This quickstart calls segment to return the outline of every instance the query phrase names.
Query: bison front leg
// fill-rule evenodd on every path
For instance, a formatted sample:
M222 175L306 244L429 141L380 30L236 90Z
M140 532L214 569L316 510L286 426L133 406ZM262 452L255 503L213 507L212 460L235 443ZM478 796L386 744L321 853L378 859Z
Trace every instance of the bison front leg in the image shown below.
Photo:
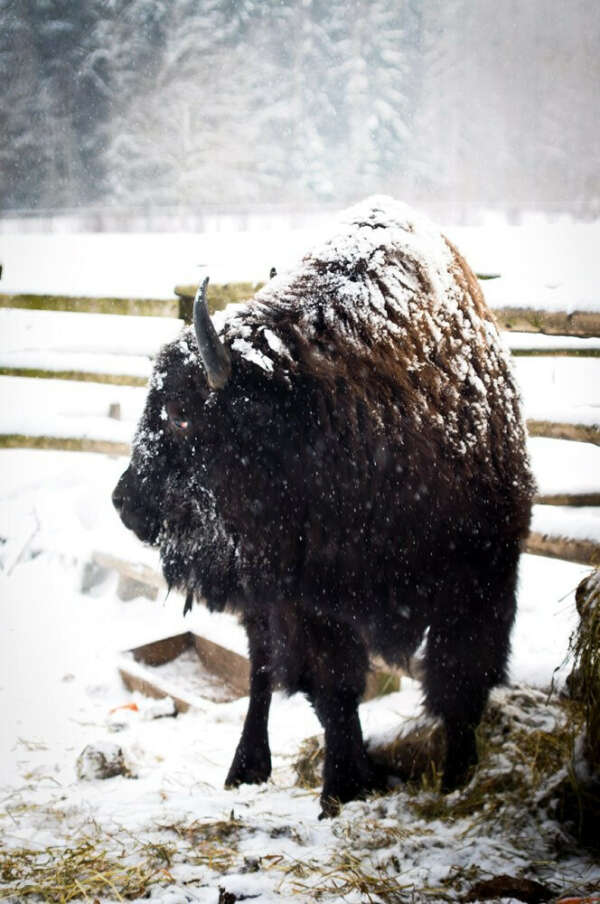
M385 780L372 763L365 748L358 712L358 705L365 688L365 677L368 666L368 656L362 640L347 624L326 619L311 621L308 631L311 636L307 648L306 690L324 730L325 740L325 756L321 802L322 807L321 818L336 815L341 804L385 787Z
M245 783L260 783L266 781L271 773L271 756L268 737L268 719L272 693L269 633L268 621L260 618L247 617L244 622L248 637L250 658L250 696L248 709L241 737L225 783L225 787L235 787Z
M323 771L323 786L321 796L321 818L338 815L340 804L362 797L381 787L381 783L368 757L364 743L358 713L358 698L343 691L337 693L321 694L313 700L316 713L324 728L325 740L325 759Z

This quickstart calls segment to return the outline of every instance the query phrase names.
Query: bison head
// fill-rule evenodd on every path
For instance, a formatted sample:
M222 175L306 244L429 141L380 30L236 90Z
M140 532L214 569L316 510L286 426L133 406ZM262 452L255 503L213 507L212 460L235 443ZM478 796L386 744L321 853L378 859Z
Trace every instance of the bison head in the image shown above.
M135 434L131 460L113 492L113 502L124 524L144 542L159 547L167 584L192 592L205 593L210 585L213 606L220 607L231 590L224 578L233 576L237 543L233 533L224 523L218 508L212 478L223 451L217 448L216 437L227 433L228 426L222 422L227 409L221 398L231 372L230 354L217 335L206 309L206 279L198 291L194 305L194 331L185 329L179 338L162 349L155 364L144 411Z
M142 540L160 549L163 570L169 586L204 597L210 608L222 608L225 602L245 598L244 564L252 562L256 572L264 572L266 564L283 560L282 545L291 513L298 508L291 496L295 481L290 479L290 469L298 455L299 444L290 425L289 412L294 405L293 392L228 348L217 335L206 308L206 281L199 290L194 305L194 325L161 350L154 367L145 407L134 438L131 461L113 492L113 502L124 524Z

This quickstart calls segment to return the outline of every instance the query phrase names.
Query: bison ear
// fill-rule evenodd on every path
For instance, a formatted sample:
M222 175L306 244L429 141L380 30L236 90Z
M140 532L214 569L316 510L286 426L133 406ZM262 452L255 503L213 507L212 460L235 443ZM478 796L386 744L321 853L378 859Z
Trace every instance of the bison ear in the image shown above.
M223 388L229 379L231 372L231 359L228 351L219 338L209 315L206 299L206 288L209 280L208 276L198 289L194 300L193 315L193 321L200 355L205 368L209 385L213 389L218 390Z

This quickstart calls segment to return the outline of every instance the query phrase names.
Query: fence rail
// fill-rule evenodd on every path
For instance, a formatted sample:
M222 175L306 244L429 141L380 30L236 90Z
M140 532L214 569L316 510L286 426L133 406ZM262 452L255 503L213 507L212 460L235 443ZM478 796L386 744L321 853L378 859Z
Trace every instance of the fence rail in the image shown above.
M498 324L507 332L516 331L533 335L530 347L527 339L522 339L512 353L517 356L531 356L600 357L600 343L589 342L578 347L576 337L590 340L600 337L600 313L586 312L553 312L513 308L501 308L494 311ZM176 318L186 321L190 320L194 286L176 286L173 299L95 298L65 296L0 294L0 308L16 308L36 310ZM95 452L113 455L129 455L128 443L85 436L31 436L20 433L0 434L0 448L29 448ZM139 387L146 385L147 377L139 374L107 373L76 369L52 369L48 366L36 367L34 355L18 366L0 365L0 376L48 378ZM585 564L596 565L600 564L600 541L532 533L527 542L526 551L541 555L564 558ZM527 423L530 435L600 445L600 424L563 423L558 421L529 419ZM215 311L228 303L250 298L261 285L248 283L210 284L208 295L209 306ZM598 490L584 495L568 493L550 496L541 496L535 500L537 504L571 507L600 506L600 478ZM540 343L539 334L549 337L547 343ZM556 336L565 336L565 342L562 346ZM90 368L95 355L90 354Z
M174 299L100 298L60 295L22 294L0 294L0 308L11 308L136 316L178 317L189 322L195 286L179 285L174 288ZM500 328L508 332L538 333L547 336L559 336L583 338L600 338L600 313L584 311L549 311L532 308L498 307L493 312ZM213 311L224 307L229 303L250 299L263 284L248 282L209 284L207 292L208 305ZM600 349L577 349L570 346L564 348L531 346L532 348L515 350L515 354L540 355L573 355L600 356Z

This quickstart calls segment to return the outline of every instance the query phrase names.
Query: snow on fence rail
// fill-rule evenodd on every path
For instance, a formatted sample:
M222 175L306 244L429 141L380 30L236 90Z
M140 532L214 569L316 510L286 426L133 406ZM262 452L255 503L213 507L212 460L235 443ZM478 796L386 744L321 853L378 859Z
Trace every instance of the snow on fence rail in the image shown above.
M179 285L174 288L175 299L106 298L60 295L18 294L0 294L0 308L20 308L37 310L163 317L178 317L189 320L195 287L190 285ZM494 306L493 310L500 327L505 331L598 340L600 336L600 311L553 311L535 308L504 306ZM209 285L208 294L209 305L214 309L222 307L227 303L250 298L262 283L234 283ZM543 341L531 339L531 345L522 342L519 352L529 354L546 354L553 346ZM553 354L583 354L585 346L578 347L572 343L565 343L564 347L554 346ZM599 355L599 346L597 341L585 349L586 354Z

